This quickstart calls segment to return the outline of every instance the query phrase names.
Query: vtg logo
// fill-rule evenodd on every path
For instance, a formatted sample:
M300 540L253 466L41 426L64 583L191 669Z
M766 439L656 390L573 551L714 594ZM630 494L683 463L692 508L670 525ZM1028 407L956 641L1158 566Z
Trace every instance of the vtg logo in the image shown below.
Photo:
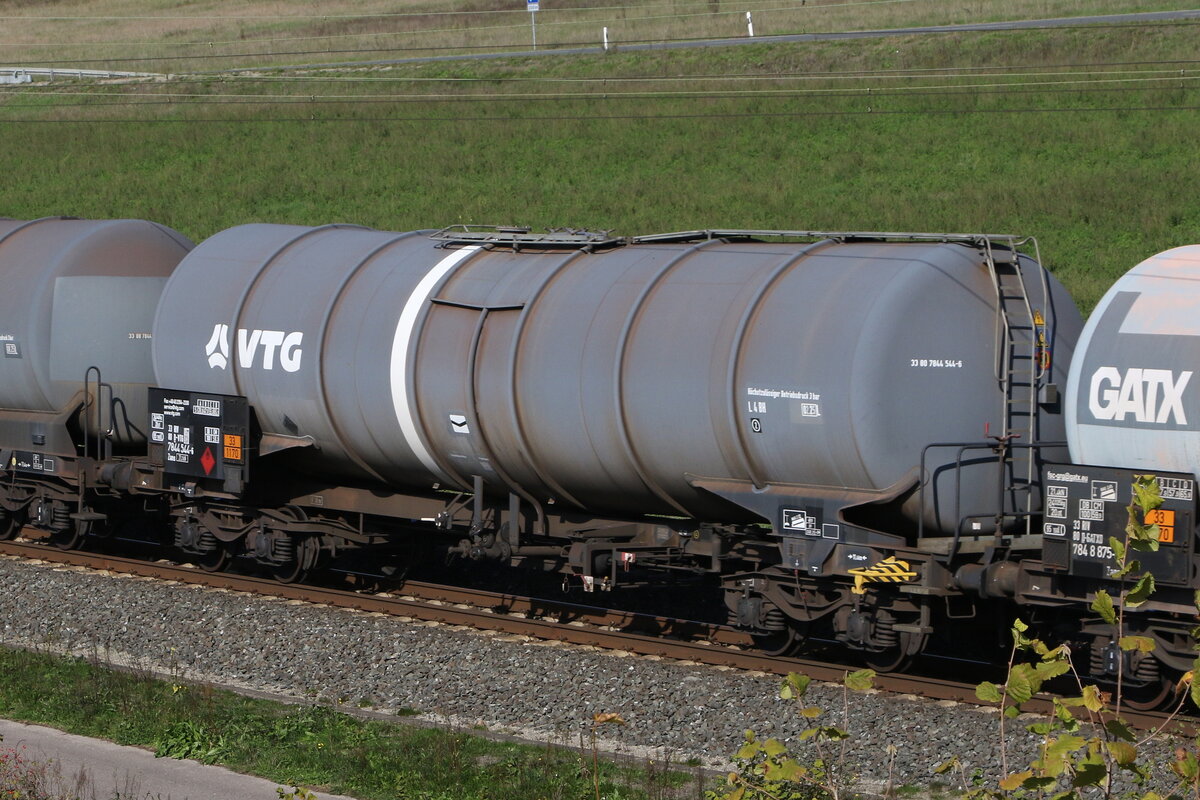
M1157 369L1128 368L1123 373L1113 366L1099 367L1093 374L1090 383L1089 410L1097 420L1124 421L1129 414L1138 422L1187 424L1182 399L1183 392L1193 374L1191 370L1177 374L1170 370Z
M237 351L239 364L244 370L253 367L260 344L263 349L261 365L264 370L273 370L278 351L278 361L284 371L295 372L299 370L303 352L301 348L303 333L268 330L256 330L237 329ZM217 323L205 348L210 368L227 369L230 354L229 325Z

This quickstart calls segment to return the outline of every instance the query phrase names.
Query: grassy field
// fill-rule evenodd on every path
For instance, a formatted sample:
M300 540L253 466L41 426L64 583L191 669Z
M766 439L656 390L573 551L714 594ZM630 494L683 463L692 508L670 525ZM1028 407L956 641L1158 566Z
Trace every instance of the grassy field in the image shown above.
M193 75L166 82L65 82L1 89L0 214L22 218L54 214L148 217L200 238L238 223L348 221L396 230L469 222L584 227L638 233L707 227L1017 233L1038 236L1045 259L1088 310L1115 278L1144 257L1200 237L1195 131L1199 123L1194 23L1183 23L706 49L448 62L375 69L225 76ZM965 4L976 17L998 17L1018 7L1028 14L1083 13L1120 4L1030 0ZM46 8L131 13L139 7L160 13L168 4L79 0ZM946 4L884 3L879 14L927 13ZM864 28L894 20L842 3ZM0 10L25 14L32 5L6 2Z
M277 64L526 48L531 44L530 18L521 0L408 0L367 0L325 3L254 0L233 5L201 0L60 0L50 3L2 0L0 14L9 32L0 43L0 60L12 63L92 66L172 72ZM746 11L752 11L756 35L875 29L1189 8L1187 0L962 0L950 4L941 0L636 0L622 4L607 0L545 0L538 14L538 41L543 48L599 43L606 26L614 43L746 36Z
M466 731L448 731L364 719L320 705L289 706L201 686L160 681L139 673L115 672L82 660L0 648L0 717L51 726L75 733L153 749L158 756L195 759L263 777L289 787L308 786L364 799L421 798L425 800L522 800L595 797L596 785L605 800L652 800L656 798L699 798L703 793L693 769L655 763L619 765L601 760L597 773L585 740L583 753L557 746L535 746L493 741ZM0 748L0 791L8 788L3 782L7 745Z

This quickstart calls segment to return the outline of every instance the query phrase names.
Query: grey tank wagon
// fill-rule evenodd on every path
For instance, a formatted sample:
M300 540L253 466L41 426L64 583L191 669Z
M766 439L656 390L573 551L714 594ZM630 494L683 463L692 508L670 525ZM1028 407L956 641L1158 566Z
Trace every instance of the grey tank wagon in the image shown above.
M50 400L15 394L0 418L0 447L10 479L0 493L9 535L19 523L36 522L69 546L120 520L156 514L176 546L216 570L234 556L254 558L289 581L348 551L389 548L407 536L468 560L519 562L559 571L588 589L707 576L723 596L732 621L781 653L811 634L835 639L889 669L922 652L964 606L988 610L1019 595L1024 566L1041 554L1042 464L1068 459L1060 393L1084 322L1063 287L1041 267L1035 241L1008 236L784 231L697 231L629 238L600 233L464 227L395 234L342 224L317 228L254 223L223 231L196 246L156 228L172 245L152 288L134 289L128 273L96 261L115 298L95 294L103 311L86 317L64 288L46 310L108 330L119 316L150 330L137 359L108 362L87 351L53 351L49 369L68 385ZM119 443L110 424L77 425L78 408L114 408L113 396L142 435ZM39 450L30 413L55 416L55 453ZM22 292L20 259L7 259L0 239L0 280ZM57 459L53 477L30 467L32 455Z

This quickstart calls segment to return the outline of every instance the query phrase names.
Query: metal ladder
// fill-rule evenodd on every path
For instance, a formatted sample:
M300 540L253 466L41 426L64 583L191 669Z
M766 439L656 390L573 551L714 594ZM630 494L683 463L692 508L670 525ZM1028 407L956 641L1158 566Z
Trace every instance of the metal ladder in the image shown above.
M1001 442L1027 446L1037 440L1036 422L1040 387L1046 372L1044 354L1048 352L1047 331L1052 330L1045 316L1049 314L1049 285L1036 240L997 239L990 237L984 240L985 257L996 294L996 354L995 375L1003 394ZM1034 506L1032 494L1035 488L1035 453L1030 447L1006 448L1008 484L1004 492L1014 512L1027 514ZM1031 298L1027 278L1021 268L1018 247L1031 241L1040 297ZM1025 515L1026 534L1031 533L1032 519ZM995 249L996 244L1005 245L1007 249Z

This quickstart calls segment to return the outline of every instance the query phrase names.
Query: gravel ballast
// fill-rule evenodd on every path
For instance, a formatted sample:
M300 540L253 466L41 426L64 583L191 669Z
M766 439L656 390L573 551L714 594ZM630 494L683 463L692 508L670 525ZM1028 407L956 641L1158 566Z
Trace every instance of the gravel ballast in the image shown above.
M748 729L787 740L796 752L813 758L812 744L799 742L799 734L814 723L798 716L796 704L778 699L779 678L528 640L276 599L0 558L0 615L4 644L65 651L192 680L356 706L365 702L381 711L415 710L428 720L574 745L597 712L619 712L627 724L602 728L606 750L682 761L696 757L707 766L724 767ZM929 783L934 767L953 756L992 775L998 770L998 713L969 705L927 701L878 693L851 693L847 768L866 782ZM820 723L841 726L841 687L817 683L805 701L827 710ZM1023 764L1034 754L1029 736L1009 744L1009 764Z

